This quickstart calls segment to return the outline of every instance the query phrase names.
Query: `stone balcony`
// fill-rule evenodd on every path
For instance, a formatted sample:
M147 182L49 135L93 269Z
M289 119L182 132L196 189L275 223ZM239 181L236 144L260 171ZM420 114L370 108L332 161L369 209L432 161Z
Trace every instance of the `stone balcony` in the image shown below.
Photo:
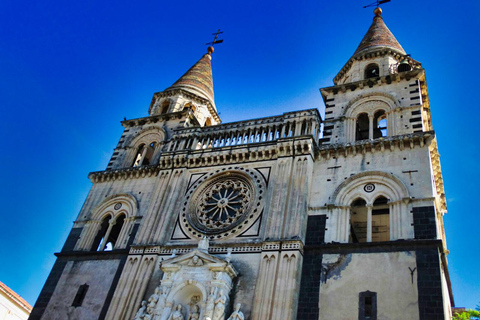
M319 146L319 141L321 118L317 109L311 109L286 113L278 116L229 123L205 127L183 128L174 129L173 138L166 142L155 163L151 165L94 172L90 173L89 177L93 183L116 179L138 178L156 175L160 170L236 164L257 161L273 160L282 157L309 155L313 158L315 151Z

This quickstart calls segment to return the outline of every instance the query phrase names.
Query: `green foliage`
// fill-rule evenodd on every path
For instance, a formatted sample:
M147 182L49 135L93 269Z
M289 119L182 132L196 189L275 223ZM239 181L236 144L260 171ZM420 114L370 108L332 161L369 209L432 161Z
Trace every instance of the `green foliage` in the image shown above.
M477 305L475 309L476 310L471 309L467 309L466 311L459 313L455 313L453 316L453 320L471 320L480 319L480 305Z

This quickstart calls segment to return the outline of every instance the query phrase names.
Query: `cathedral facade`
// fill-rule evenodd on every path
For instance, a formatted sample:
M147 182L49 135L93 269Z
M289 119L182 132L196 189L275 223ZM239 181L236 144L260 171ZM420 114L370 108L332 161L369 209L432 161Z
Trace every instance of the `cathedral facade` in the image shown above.
M211 64L213 48L169 88L154 94L147 117L122 121L124 131L105 170L88 174L92 187L38 299L29 319L187 320L372 319L450 319L453 300L446 259L447 251L442 217L447 212L435 132L432 128L425 72L420 63L407 55L383 21L378 7L370 28L353 55L334 78L334 86L320 89L326 108L323 120L317 109L294 111L270 117L222 124L214 100Z

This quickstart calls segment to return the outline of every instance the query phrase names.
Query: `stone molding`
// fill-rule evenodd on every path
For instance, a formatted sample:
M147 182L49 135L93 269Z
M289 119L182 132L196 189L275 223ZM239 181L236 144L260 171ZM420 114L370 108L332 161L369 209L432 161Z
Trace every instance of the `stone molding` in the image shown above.
M152 101L154 101L160 98L171 97L178 95L181 95L190 100L200 104L206 105L209 112L214 116L215 120L220 124L221 120L215 108L208 99L202 98L194 94L182 89L170 89L170 90L154 93ZM151 114L154 103L152 103L149 110L149 114Z
M408 190L402 181L394 175L390 173L379 171L366 171L350 177L338 186L330 197L332 204L336 204L347 205L357 197L357 195L351 195L347 200L343 199L349 194L353 192L353 190L366 183L378 183L387 186L394 193L386 195L378 192L374 192L374 196L384 195L388 199L395 201L401 200L406 198L410 198L409 195ZM365 197L365 193L361 196Z
M447 207L445 194L442 173L441 172L440 157L437 144L436 138L435 137L430 145L430 153L432 165L433 174L434 178L438 204L439 204L439 208L442 214L445 214L447 210Z
M387 109L379 106L377 109L381 109L388 113L397 108L400 107L394 96L387 93L379 92L375 92L371 93L362 95L350 100L343 111L342 116L349 118L356 118L358 112L365 112L364 108L360 111L355 112L358 107L362 106L366 103L370 103L374 102L378 104L388 105L387 111L383 109ZM378 110L373 110L372 114L376 112Z
M356 55L348 60L346 64L342 68L339 72L334 79L334 83L337 84L340 79L348 72L355 61L360 61L366 59L370 59L388 55L392 56L399 62L404 59L408 59L409 63L415 68L421 68L421 63L393 49L384 49L378 50L367 51L362 54ZM398 74L401 75L402 73Z
M109 181L133 179L157 176L161 170L169 170L183 168L195 168L234 164L263 161L275 160L282 157L305 156L313 156L315 148L315 142L312 136L286 138L272 142L257 143L255 146L251 145L243 146L229 146L207 150L193 150L165 153L160 156L159 164L146 166L124 168L115 170L111 170L92 172L88 176L92 183L97 183Z
M375 152L384 152L388 150L393 151L397 148L401 150L408 148L412 149L418 146L422 148L430 143L435 138L435 131L428 131L388 137L384 137L372 140L364 140L341 144L331 144L320 146L319 150L316 152L316 156L328 159L332 157L347 156L351 155L354 156L358 153L365 154L368 152L374 153Z
M138 203L135 197L130 194L125 193L123 194L117 194L109 196L106 198L98 205L93 209L90 218L93 220L97 220L101 221L103 217L107 212L109 207L117 203L121 203L127 206L126 207L118 209L118 212L122 212L125 213L126 218L131 218L129 217L135 216L138 209Z
M240 167L232 167L219 170L205 175L196 181L189 189L184 198L185 202L181 209L179 222L183 231L187 233L192 237L202 239L205 235L211 239L229 238L237 236L253 225L262 213L265 200L264 192L267 188L265 182L257 172ZM205 194L211 197L215 192L211 188L218 184L226 183L228 180L232 186L237 184L241 185L240 189L245 189L249 196L242 200L242 207L236 212L235 216L231 215L236 209L231 206L231 212L226 213L231 221L228 225L218 226L204 224L209 219L201 218L206 209L201 211L202 204L206 204L205 199L201 200ZM235 196L239 201L240 193ZM220 209L220 216L224 212ZM211 211L212 205L207 209Z
M121 123L124 128L128 128L138 126L142 126L146 124L154 124L160 121L167 121L171 119L181 119L187 117L193 113L191 109L186 109L188 110L184 110L177 112L169 113L165 114L155 115L145 117L126 120L121 121Z
M287 241L266 242L262 243L242 244L237 244L233 246L214 246L210 241L210 246L208 249L209 254L226 254L231 251L233 253L258 253L272 251L298 251L303 254L304 243L299 240L285 240ZM136 245L130 247L129 255L139 255L154 254L161 255L186 254L196 250L195 246L184 247L172 246L134 246Z

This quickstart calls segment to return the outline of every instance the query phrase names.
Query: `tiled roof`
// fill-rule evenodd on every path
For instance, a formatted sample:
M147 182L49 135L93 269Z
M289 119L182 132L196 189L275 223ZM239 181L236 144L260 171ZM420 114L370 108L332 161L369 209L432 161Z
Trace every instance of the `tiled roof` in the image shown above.
M27 302L15 292L6 285L4 283L0 282L0 291L2 291L6 294L19 305L23 308L29 312L31 312L32 308L30 304Z
M375 12L375 16L373 20L372 24L353 55L354 57L359 54L364 52L370 49L377 48L389 48L394 49L403 54L406 54L402 47L388 28L384 22L381 16L381 10Z
M211 57L210 53L207 53L180 78L171 86L164 91L167 91L177 89L182 89L192 93L196 95L209 100L214 107L214 101L213 82L211 64Z

